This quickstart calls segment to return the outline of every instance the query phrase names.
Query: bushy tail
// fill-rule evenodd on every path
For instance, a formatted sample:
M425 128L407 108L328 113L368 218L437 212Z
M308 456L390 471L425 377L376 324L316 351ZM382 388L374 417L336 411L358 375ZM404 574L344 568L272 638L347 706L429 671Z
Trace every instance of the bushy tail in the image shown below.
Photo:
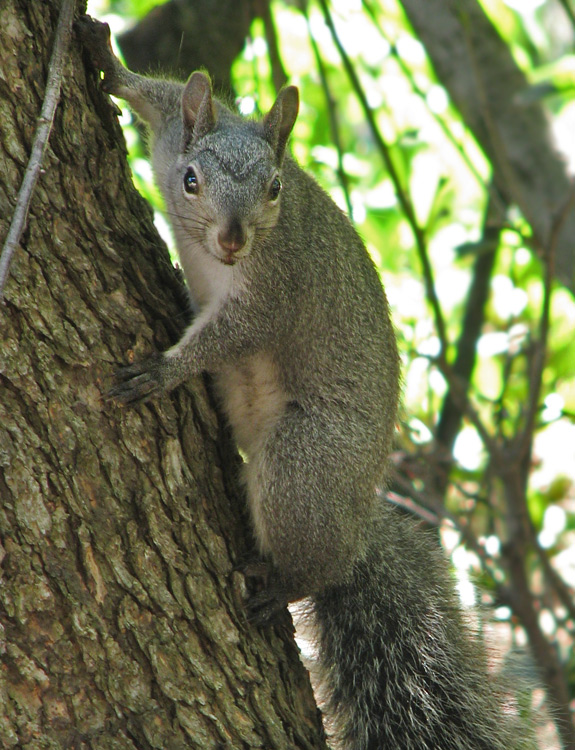
M502 699L488 670L483 646L463 617L446 562L435 541L392 508L382 508L382 519L371 532L370 549L364 560L356 565L352 582L322 593L314 599L320 663L327 700L326 709L339 746L348 750L524 750L536 747L524 732L519 731L512 717L503 715Z

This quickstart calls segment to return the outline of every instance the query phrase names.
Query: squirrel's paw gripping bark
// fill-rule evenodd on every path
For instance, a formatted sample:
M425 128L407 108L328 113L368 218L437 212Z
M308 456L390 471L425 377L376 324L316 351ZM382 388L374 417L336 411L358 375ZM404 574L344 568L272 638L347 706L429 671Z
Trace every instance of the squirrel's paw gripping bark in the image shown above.
M163 355L159 354L145 360L120 368L114 375L115 384L108 392L107 396L123 404L131 404L139 402L144 402L162 393L165 389L163 381Z

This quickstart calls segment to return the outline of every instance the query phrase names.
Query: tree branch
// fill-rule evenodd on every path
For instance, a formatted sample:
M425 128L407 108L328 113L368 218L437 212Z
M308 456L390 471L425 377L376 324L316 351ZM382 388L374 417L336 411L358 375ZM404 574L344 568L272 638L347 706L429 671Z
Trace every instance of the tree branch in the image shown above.
M504 217L500 209L499 201L489 199L486 211L483 230L482 245L487 246L489 250L479 253L475 261L471 285L466 301L462 327L456 347L457 353L452 372L463 388L465 383L469 384L470 379L475 366L477 342L481 334L484 318L484 310L489 294L489 285L494 264L498 242ZM450 390L445 397L435 433L436 440L450 452L460 428L464 412ZM437 488L440 495L444 491L447 479L446 474L444 479Z
M337 151L338 159L337 175L343 191L350 220L353 221L353 213L348 180L343 164L343 149L341 141L340 134L338 115L335 103L335 99L332 94L327 75L326 69L317 44L311 31L308 12L307 14L307 4L302 3L302 12L306 19L310 41L316 62L320 78L325 94L326 101L328 108L331 135Z
M266 40L270 62L274 87L277 93L287 82L288 78L284 68L279 49L276 29L268 0L260 0L257 5L257 12L263 20Z
M396 45L386 34L382 28L374 8L370 0L362 0L362 4L368 14L381 37L390 46L390 54L397 63L415 93L427 104L427 97L426 93L417 83L412 71L399 54ZM481 176L467 153L454 135L446 121L435 112L429 112L437 123L446 137L455 149L479 185L486 190L496 192L493 186L489 187L486 183L485 179Z
M53 124L56 109L59 101L64 63L70 42L75 5L74 0L62 0L48 73L44 99L28 163L21 186L10 226L0 258L0 302L3 298L4 290L13 256L26 225L32 196L39 177L44 156Z
M515 443L515 450L521 455L531 451L532 438L535 428L536 415L539 409L539 401L545 363L550 322L550 311L553 281L558 238L563 225L573 204L575 204L575 184L566 198L567 199L555 217L552 226L548 245L542 249L545 268L543 301L539 327L539 334L532 361L529 382L531 396L528 407L523 430L518 433Z

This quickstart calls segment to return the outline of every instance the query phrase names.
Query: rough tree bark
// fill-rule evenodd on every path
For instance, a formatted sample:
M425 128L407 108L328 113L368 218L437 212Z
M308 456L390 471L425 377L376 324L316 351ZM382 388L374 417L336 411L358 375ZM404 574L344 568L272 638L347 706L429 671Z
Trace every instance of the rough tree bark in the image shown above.
M122 138L110 104L97 89L92 71L86 73L78 43L74 41L44 168L32 205L27 228L14 262L0 316L0 746L4 748L291 748L324 748L320 718L293 640L289 617L277 628L259 631L244 621L234 565L249 547L234 469L237 460L222 434L204 383L200 378L162 400L131 410L121 410L103 397L115 365L174 342L186 318L180 285L151 222L151 211L131 186ZM6 236L42 100L59 1L3 0L0 17L0 241Z

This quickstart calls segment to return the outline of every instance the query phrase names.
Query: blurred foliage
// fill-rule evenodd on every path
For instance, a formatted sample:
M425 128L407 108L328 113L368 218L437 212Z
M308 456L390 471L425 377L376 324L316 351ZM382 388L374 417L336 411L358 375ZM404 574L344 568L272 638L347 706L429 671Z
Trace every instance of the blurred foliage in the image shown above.
M531 247L530 229L516 209L511 209L500 235L470 389L471 404L488 437L503 446L522 429L532 401L537 398L526 504L537 543L525 558L534 605L543 631L556 645L567 672L571 698L575 697L574 614L546 584L541 571L542 554L572 591L575 579L575 300L565 288L551 287L548 333L541 324L546 295L544 266ZM381 157L320 5L311 1L305 14L296 3L274 0L271 4L283 64L291 81L299 87L302 104L292 143L295 156L351 215L381 273L392 307L404 362L404 403L401 451L434 465L434 434L449 385L436 359L441 347L436 317L430 303L412 225L398 199L398 189ZM397 0L333 0L329 7L340 40L355 69L401 186L413 207L422 234L445 327L447 362L453 362L476 257L489 250L482 236L489 191L490 165L435 77L421 43L414 36ZM491 470L492 458L478 424L466 418L456 439L444 499L443 539L453 556L462 584L472 578L482 582L500 621L508 623L511 640L521 645L526 639L520 623L501 597L507 574L500 560L507 533L502 489ZM547 108L556 142L571 172L575 171L575 86L574 21L567 2L555 0L482 0L482 5L532 85L524 93L526 101L537 99ZM263 23L256 19L242 55L234 62L233 77L239 109L245 114L268 109L275 97ZM90 11L119 29L145 14L154 3L150 0L102 0L90 4ZM161 212L159 199L136 138L128 135L137 185ZM540 393L534 393L529 378L530 352L544 331L547 348Z

